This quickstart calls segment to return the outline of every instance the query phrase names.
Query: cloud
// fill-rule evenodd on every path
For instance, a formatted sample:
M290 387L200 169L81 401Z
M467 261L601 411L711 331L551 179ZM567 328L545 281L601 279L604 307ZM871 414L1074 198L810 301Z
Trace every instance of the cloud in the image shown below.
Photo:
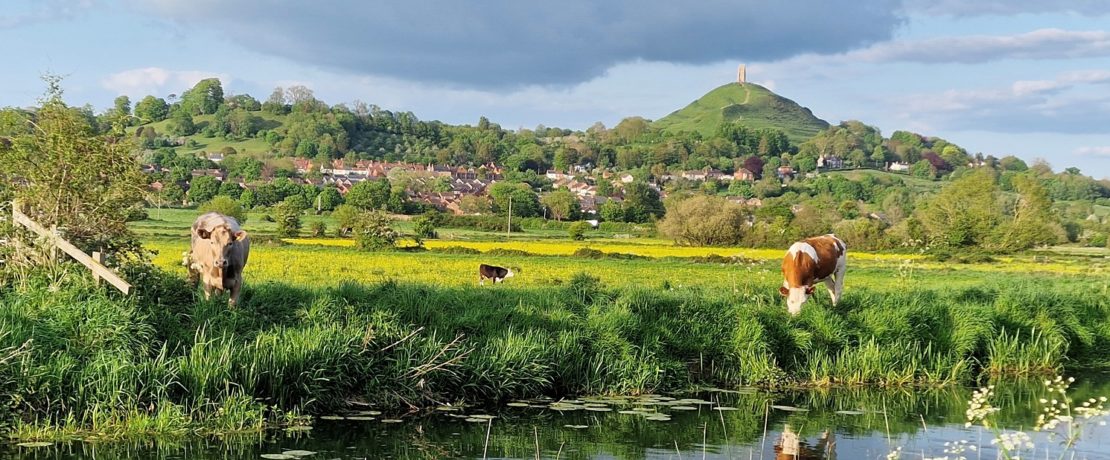
M157 67L147 67L127 70L112 74L101 80L101 86L117 94L127 95L133 98L141 97L152 94L180 93L190 88L202 79L209 78L219 78L225 88L232 82L232 78L226 74L195 70L169 70Z
M1110 157L1110 146L1083 146L1076 149L1075 151L1076 155L1091 156Z
M867 49L846 53L848 59L870 62L882 62L895 61L925 63L955 63L974 64L1003 59L1068 59L1110 56L1110 31L1072 31L1057 29L1040 29L1028 33L996 36L983 35L933 38L913 41L896 41L877 44Z
M789 2L768 2L760 0L711 0L685 3L662 0L571 0L550 4L504 0L465 2L445 0L382 1L338 0L322 5L311 2L244 0L158 0L133 3L137 8L202 33L213 29L247 49L343 72L490 89L536 85L570 85L592 79L617 64L638 61L700 65L724 61L773 61L804 53L837 53L889 39L902 21L900 0L800 0Z
M1009 16L1021 14L1060 13L1073 13L1088 16L1100 16L1110 14L1110 3L1103 0L982 0L978 1L960 0L906 0L906 7L909 12L935 16L953 16L957 17L993 15L1000 16Z
M1104 89L1092 86L1110 84L1110 70L1088 70L1062 73L1052 80L1026 80L1016 81L1003 88L970 90L951 90L936 94L916 94L898 102L903 108L900 118L926 123L939 129L968 130L979 130L1010 133L1041 132L1080 134L1103 134L1110 123L1110 98Z
M91 9L95 4L94 0L32 0L28 2L11 2L15 4L5 4L5 11L0 14L0 30L18 28L58 19L75 17Z

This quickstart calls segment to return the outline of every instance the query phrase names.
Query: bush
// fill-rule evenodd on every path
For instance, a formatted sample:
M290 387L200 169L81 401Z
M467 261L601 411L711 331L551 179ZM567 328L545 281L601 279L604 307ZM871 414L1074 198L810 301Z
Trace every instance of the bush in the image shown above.
M669 202L665 218L658 223L660 231L680 244L697 245L737 245L743 237L743 229L747 227L747 215L741 206L720 197L698 195L678 201Z
M277 234L282 237L298 237L302 225L300 217L302 211L293 204L287 202L283 202L273 206L272 211L273 217L277 224Z
M314 237L322 237L326 235L327 227L325 222L321 221L314 221L310 226L310 234Z
M472 255L481 254L481 251L473 248L458 246L447 246L449 247L431 249L431 253L432 252L447 254Z
M590 223L583 221L579 221L572 224L568 230L569 236L572 240L580 241L586 239L585 232L591 228Z
M213 212L217 212L221 214L235 218L241 224L247 221L247 214L238 201L224 195L218 195L199 207L198 211L202 213Z
M393 248L399 234L392 226L392 219L384 212L379 210L360 213L353 223L352 230L356 245L359 249L372 251Z
M434 218L426 215L422 216L419 216L413 219L414 231L414 236L418 243L425 239L432 239L437 237L436 228Z
M496 216L470 215L456 216L453 215L444 217L442 226L453 228L463 228L493 232L504 232L506 228L507 222L506 218ZM512 224L512 231L517 232L522 231L521 224L518 220L514 218Z

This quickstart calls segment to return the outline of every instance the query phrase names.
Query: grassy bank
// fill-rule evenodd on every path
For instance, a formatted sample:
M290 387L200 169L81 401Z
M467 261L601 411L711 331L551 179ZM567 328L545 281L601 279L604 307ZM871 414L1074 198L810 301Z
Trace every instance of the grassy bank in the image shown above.
M196 301L179 276L157 272L135 282L144 288L139 298L117 299L72 276L59 284L35 277L22 287L5 287L0 296L0 424L20 438L54 437L81 431L110 436L258 430L265 421L295 423L298 415L330 413L360 402L390 413L447 402L490 403L507 399L545 395L659 392L701 385L728 387L751 385L905 385L968 382L983 374L1016 375L1049 372L1063 366L1100 365L1110 356L1110 297L1097 279L1054 284L1000 277L968 287L852 289L835 309L820 295L797 319L787 316L770 276L724 289L700 286L672 289L653 283L605 283L581 274L553 286L501 286L491 289L390 281L304 286L298 283L258 281L248 285L241 307L230 311L224 303Z

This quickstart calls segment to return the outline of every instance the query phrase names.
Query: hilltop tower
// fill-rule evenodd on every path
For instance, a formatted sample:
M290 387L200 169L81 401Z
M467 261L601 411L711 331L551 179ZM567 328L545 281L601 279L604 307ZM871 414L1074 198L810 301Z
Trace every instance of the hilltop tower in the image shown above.
M737 83L742 84L746 83L746 68L745 64L740 64L737 71Z

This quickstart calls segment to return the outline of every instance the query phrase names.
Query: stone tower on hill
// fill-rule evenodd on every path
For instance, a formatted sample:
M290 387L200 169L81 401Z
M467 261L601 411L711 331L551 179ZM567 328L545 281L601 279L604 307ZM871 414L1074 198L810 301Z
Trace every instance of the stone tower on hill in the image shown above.
M737 71L737 83L742 84L746 83L746 68L745 64L740 64Z

